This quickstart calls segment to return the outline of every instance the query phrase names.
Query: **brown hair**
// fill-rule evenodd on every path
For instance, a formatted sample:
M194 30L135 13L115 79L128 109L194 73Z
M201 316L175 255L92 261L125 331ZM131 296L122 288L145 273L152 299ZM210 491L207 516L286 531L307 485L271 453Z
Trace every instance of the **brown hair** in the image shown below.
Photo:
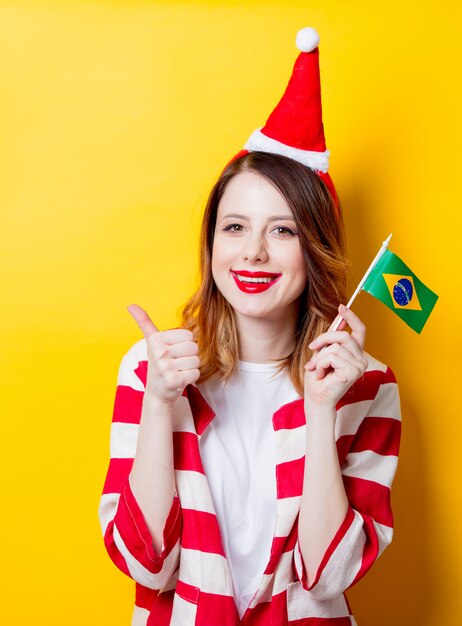
M200 383L216 373L225 381L229 379L239 358L237 333L233 309L216 287L211 270L212 249L219 202L230 180L240 172L251 171L263 176L278 189L291 209L295 220L306 269L307 285L301 296L295 336L295 348L289 356L278 361L280 365L278 371L287 366L289 375L297 392L303 396L304 367L311 355L308 345L316 336L325 331L336 316L338 304L346 302L349 264L347 260L345 231L341 211L336 206L325 184L313 171L292 159L279 155L255 151L245 154L228 164L211 190L204 213L200 239L200 286L183 308L182 317L182 326L192 331L199 348L201 367Z

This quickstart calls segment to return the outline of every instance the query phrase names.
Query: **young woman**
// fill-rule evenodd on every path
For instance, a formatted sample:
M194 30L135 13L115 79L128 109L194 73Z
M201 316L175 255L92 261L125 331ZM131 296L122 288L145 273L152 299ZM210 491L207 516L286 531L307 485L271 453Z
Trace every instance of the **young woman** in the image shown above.
M133 625L248 625L339 626L355 624L344 591L364 575L392 538L390 488L396 468L400 429L399 397L392 370L364 352L365 327L353 312L345 308L348 269L342 216L331 189L314 170L289 157L255 149L238 155L225 169L212 190L205 210L201 238L201 285L184 309L181 328L161 331L138 305L128 307L145 337L128 351L121 362L111 436L111 461L99 512L108 551L116 565L137 582ZM343 319L338 330L331 330L337 314Z

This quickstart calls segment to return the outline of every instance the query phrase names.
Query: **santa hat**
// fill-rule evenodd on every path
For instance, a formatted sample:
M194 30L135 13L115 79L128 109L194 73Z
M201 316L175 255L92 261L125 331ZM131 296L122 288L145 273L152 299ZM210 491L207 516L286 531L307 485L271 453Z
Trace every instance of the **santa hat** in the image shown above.
M319 61L319 35L313 28L307 27L298 32L296 38L297 48L301 51L295 63L291 77L282 98L267 120L265 126L254 131L249 138L243 149L234 156L230 162L251 151L260 151L283 155L299 162L315 171L328 187L336 206L338 206L338 197L332 181L327 171L330 153L326 148L322 119Z

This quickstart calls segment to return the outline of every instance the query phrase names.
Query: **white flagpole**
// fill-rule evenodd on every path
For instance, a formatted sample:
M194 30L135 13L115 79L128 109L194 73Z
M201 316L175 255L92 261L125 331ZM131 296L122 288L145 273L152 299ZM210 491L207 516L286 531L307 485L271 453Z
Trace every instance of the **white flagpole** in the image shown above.
M387 248L392 235L391 233L387 239L383 242L381 247L376 256L365 273L363 277L357 287L346 306L349 309L354 300L364 284L367 278L376 264ZM336 331L344 318L339 317L332 330Z

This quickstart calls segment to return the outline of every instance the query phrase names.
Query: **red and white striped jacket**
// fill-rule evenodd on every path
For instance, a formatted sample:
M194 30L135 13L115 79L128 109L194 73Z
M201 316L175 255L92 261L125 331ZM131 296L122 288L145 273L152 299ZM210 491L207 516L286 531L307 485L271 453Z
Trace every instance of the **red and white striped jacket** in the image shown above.
M350 626L355 624L344 592L365 574L392 539L393 521L390 503L390 487L396 471L401 428L399 395L394 375L388 367L367 354L369 365L364 376L354 384L337 405L336 442L344 483L350 506L344 520L326 551L313 582L309 587L297 535L305 459L305 421L303 397L282 406L272 416L276 447L277 515L271 550L259 587L241 620L234 602L232 582L207 479L201 462L199 441L215 414L195 385L188 385L174 407L174 461L176 490L163 533L162 553L156 553L143 515L131 490L128 478L134 458L147 371L146 343L144 339L135 344L122 359L119 371L110 442L111 457L99 511L106 549L117 567L136 581L136 597L132 626L238 626Z

